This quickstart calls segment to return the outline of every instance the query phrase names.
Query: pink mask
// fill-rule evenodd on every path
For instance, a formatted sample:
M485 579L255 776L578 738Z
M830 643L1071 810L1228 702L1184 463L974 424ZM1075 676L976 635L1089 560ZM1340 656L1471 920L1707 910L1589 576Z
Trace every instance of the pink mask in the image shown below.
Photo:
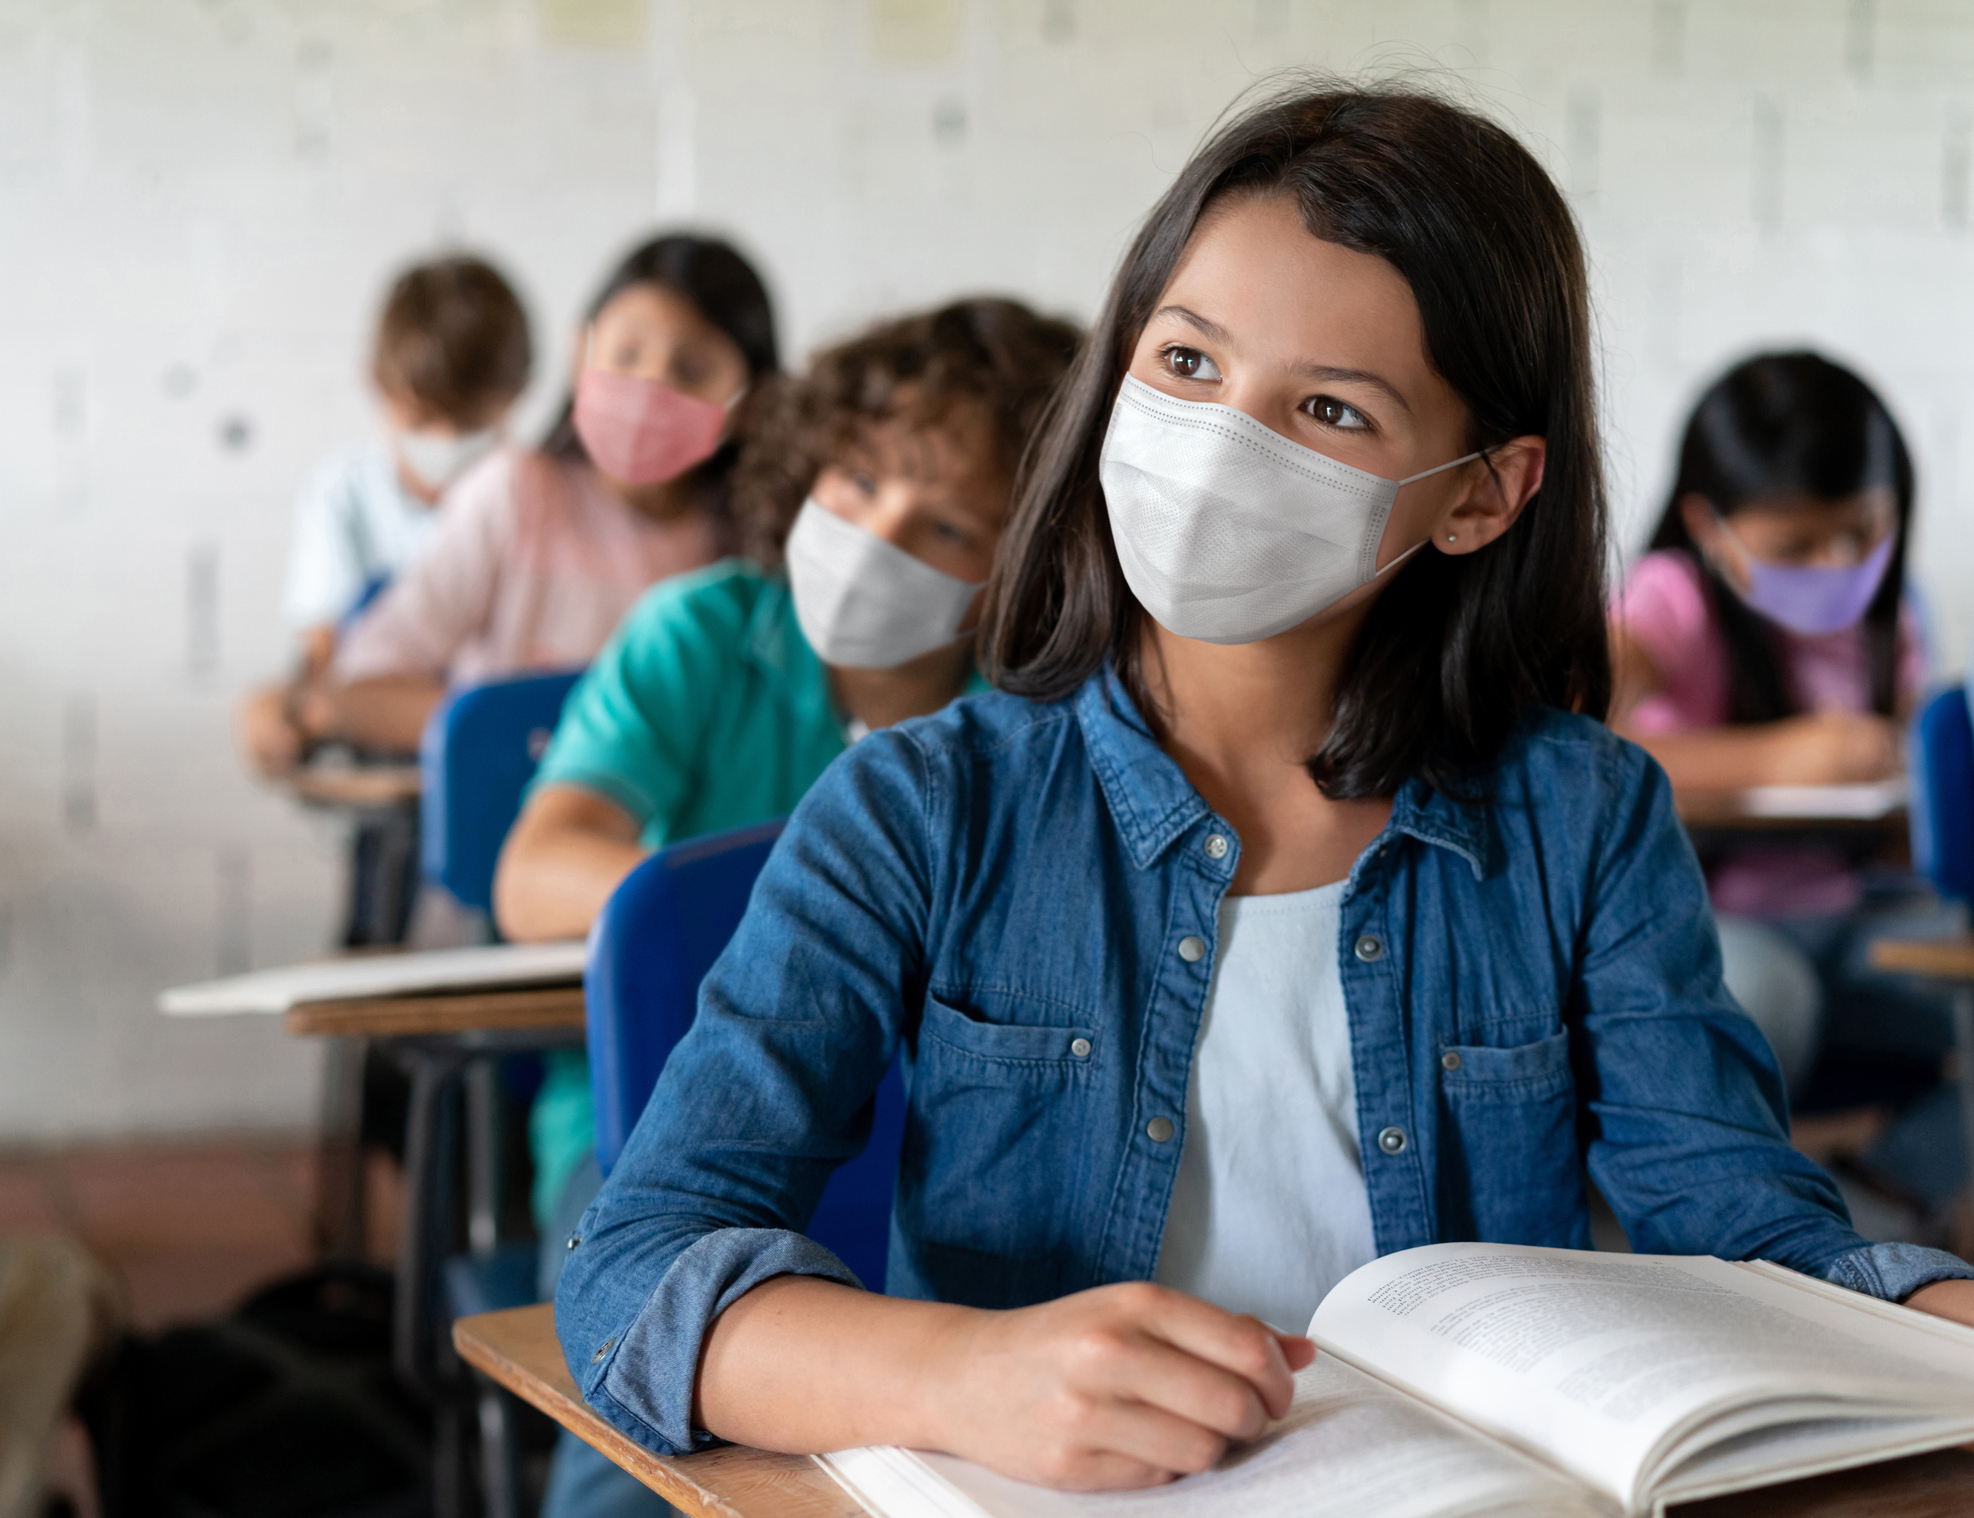
M673 480L711 456L718 448L729 408L690 396L675 388L655 380L585 367L578 380L573 413L574 427L595 465L611 478L632 486L655 485Z

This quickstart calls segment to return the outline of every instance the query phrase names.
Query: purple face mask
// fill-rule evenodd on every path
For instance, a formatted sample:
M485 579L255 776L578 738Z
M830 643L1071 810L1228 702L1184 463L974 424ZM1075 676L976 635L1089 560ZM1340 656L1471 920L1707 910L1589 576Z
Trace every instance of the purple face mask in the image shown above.
M1876 594L1888 566L1897 534L1894 530L1858 564L1848 567L1786 567L1766 563L1741 544L1752 582L1748 590L1735 589L1745 605L1788 630L1802 636L1818 636L1851 627L1860 620ZM1734 535L1723 520L1722 530Z

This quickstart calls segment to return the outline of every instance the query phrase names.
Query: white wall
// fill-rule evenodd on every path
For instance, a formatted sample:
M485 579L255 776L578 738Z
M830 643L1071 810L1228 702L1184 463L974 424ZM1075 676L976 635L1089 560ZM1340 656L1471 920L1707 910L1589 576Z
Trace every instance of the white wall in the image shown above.
M229 748L231 700L284 663L275 603L293 484L311 459L374 426L359 379L365 330L384 277L401 260L460 242L495 253L523 282L553 371L587 286L636 233L680 218L734 233L768 269L795 352L885 309L993 288L1087 317L1132 226L1215 115L1253 78L1285 64L1450 70L1533 145L1574 196L1595 261L1614 484L1628 544L1654 511L1679 413L1708 374L1752 345L1811 340L1855 361L1886 389L1916 448L1923 484L1918 565L1953 669L1973 636L1974 299L1969 293L1974 5L1939 0L802 0L0 0L0 1071L0 1138L309 1120L312 1055L267 1026L167 1024L149 1010L159 985L312 952L330 941L338 890L336 833L244 780ZM530 397L537 420L555 400L550 372Z

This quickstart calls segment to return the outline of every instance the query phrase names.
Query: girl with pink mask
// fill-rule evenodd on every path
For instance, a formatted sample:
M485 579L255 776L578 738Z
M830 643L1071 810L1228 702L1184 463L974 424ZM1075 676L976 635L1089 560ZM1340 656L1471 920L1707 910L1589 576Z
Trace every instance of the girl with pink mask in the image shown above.
M1923 686L1925 667L1918 621L1904 595L1905 558L1914 491L1913 465L1887 407L1859 376L1811 352L1758 355L1735 366L1703 395L1686 426L1674 488L1651 542L1612 607L1615 679L1612 727L1651 751L1678 790L1872 782L1903 773L1903 730ZM1703 859L1722 932L1727 984L1766 1032L1793 1090L1818 1106L1871 1094L1903 1094L1933 1078L1952 1040L1944 1002L1867 967L1868 940L1889 931L1922 931L1938 917L1906 878L1887 874L1837 845L1781 841L1725 846ZM1929 1112L1922 1104L1861 1155L1866 1172L1930 1209L1947 1203L1959 1178L1921 1139ZM1831 1071L1875 1071L1879 1090L1839 1089Z
M726 495L740 408L760 378L778 368L772 309L762 281L745 259L723 241L674 234L649 241L623 258L591 303L572 352L573 389L558 421L537 450L502 450L460 479L432 549L344 637L326 677L299 695L295 714L307 736L381 751L414 752L424 724L449 687L516 673L588 664L638 596L660 579L713 562L735 546Z

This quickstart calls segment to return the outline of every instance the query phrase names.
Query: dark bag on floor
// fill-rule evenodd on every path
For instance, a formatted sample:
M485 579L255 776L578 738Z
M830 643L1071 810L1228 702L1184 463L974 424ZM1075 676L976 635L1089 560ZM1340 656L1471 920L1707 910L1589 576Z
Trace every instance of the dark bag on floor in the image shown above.
M387 1273L362 1265L330 1265L272 1285L220 1322L171 1330L153 1338L128 1338L86 1389L79 1406L96 1442L105 1518L407 1518L431 1512L429 1417L396 1383L390 1366L391 1280Z

